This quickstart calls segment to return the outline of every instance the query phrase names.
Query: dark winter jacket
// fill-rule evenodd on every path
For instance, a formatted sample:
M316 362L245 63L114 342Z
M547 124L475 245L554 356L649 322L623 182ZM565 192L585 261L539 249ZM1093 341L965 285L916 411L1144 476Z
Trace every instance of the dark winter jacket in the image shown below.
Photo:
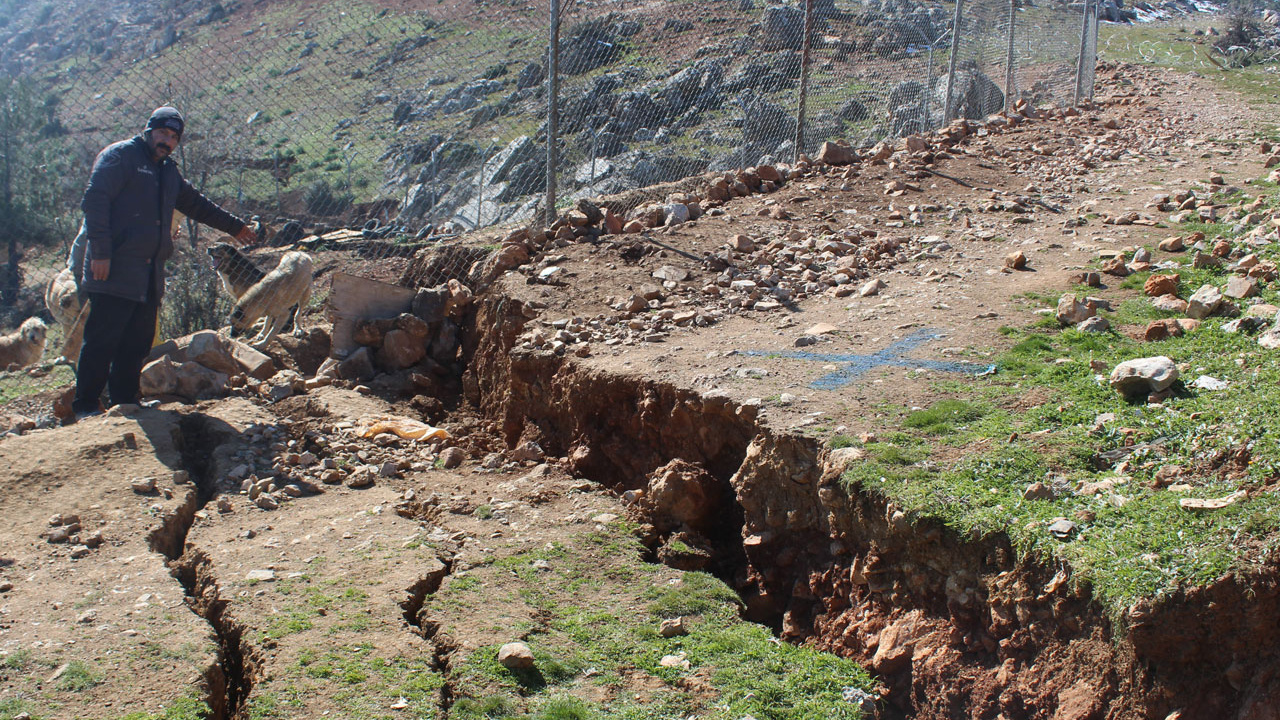
M100 152L95 162L82 202L84 223L74 245L69 263L80 282L80 290L86 293L99 292L140 302L148 300L148 282L152 290L151 298L158 302L164 290L164 263L173 253L171 230L174 208L190 218L233 236L244 227L243 221L222 209L193 188L182 176L171 157L156 164L144 137L140 135L130 140L114 143ZM107 259L111 262L107 281L94 281L88 260Z

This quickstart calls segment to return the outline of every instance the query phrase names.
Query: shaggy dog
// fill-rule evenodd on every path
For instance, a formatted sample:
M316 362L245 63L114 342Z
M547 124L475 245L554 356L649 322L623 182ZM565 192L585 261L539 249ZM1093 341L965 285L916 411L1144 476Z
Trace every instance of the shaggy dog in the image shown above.
M39 360L43 354L46 341L47 327L43 321L34 316L24 321L17 331L0 336L0 369L21 368L33 364Z
M70 268L64 268L50 283L45 292L46 305L52 317L63 328L64 342L60 358L55 362L66 362L74 366L77 362L83 339L83 332L88 313L88 300L81 300L74 274Z
M311 297L313 277L313 262L311 256L299 251L291 251L282 256L277 266L239 296L230 317L232 337L239 337L247 334L259 320L265 321L262 328L250 342L253 347L261 350L288 323L291 313L296 313L294 325L294 336L303 335L299 316Z

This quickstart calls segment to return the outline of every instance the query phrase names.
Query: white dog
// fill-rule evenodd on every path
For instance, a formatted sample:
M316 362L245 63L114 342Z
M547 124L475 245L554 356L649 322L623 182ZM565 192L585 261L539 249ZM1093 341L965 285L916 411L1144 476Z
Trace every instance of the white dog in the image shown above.
M43 321L34 316L24 321L17 331L0 336L0 369L19 369L35 363L42 357L46 343L47 327Z
M260 319L264 322L262 328L250 342L253 347L261 350L288 322L292 310L296 305L297 311L294 320L294 336L301 336L305 334L301 326L301 317L311 296L313 279L313 260L308 254L298 251L291 251L282 256L278 265L239 297L230 317L232 338L247 334Z

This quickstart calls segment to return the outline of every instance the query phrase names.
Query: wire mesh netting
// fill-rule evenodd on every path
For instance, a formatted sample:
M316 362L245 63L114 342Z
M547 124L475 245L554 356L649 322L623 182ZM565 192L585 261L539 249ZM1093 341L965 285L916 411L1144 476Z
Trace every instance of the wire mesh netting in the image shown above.
M48 364L64 351L66 310L54 306L76 296L76 279L61 271L81 221L79 202L96 155L104 146L137 135L154 107L178 106L188 123L175 158L186 180L240 219L260 219L257 245L242 252L259 278L290 252L307 252L318 275L308 315L325 302L325 279L341 272L417 288L463 279L508 228L535 227L579 198L613 196L702 173L791 160L833 138L863 146L940 127L949 116L977 118L1003 109L1006 89L1035 104L1072 102L1081 47L1082 5L1050 1L967 0L961 4L880 0L814 0L809 6L747 1L566 3L560 8L558 74L550 76L551 7L544 4L450 0L222 3L205 0L38 3L13 0L0 28L5 113L0 118L0 141L24 146L25 153L4 152L9 236L0 330L10 331L36 316L49 325L43 358L3 378L0 401L67 382L71 372ZM225 325L237 299L214 265L222 233L178 218L159 335L171 337ZM1080 87L1091 89L1096 26L1083 44L1087 59ZM624 214L648 201L636 192L609 205ZM552 92L558 107L554 152L549 145Z

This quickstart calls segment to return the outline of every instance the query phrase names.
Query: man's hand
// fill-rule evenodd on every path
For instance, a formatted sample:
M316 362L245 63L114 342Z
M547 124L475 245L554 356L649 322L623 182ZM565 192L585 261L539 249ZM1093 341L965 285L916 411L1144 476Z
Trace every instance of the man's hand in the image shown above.
M256 241L257 237L255 230L251 225L247 224L242 227L242 228L233 238L239 246L243 246Z
M90 262L90 269L92 278L97 281L107 281L110 273L110 259L92 259Z

